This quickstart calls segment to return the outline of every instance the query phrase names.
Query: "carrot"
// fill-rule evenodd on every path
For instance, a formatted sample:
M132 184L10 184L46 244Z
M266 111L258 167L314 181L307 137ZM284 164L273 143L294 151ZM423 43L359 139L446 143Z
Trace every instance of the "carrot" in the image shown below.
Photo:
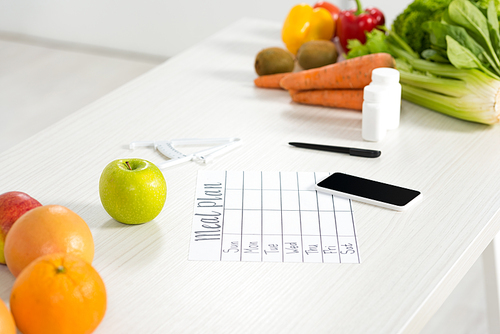
M285 89L305 90L318 89L362 89L371 82L371 73L373 69L381 67L395 67L395 62L391 55L384 53L377 53L354 58L337 63L317 68L294 73L286 76L280 81L280 85Z
M338 90L318 90L298 91L294 93L291 93L292 100L295 102L304 104L317 105L329 107L351 109L362 111L363 97L363 89L340 89Z
M255 86L262 88L274 88L281 89L280 82L283 78L290 74L290 72L286 73L281 73L266 75L261 76L255 79L254 82Z

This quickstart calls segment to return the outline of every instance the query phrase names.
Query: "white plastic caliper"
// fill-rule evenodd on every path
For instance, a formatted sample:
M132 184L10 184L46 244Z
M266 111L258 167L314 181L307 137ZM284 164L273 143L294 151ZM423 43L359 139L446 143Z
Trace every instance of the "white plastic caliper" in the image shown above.
M152 146L162 154L170 159L170 160L158 165L158 168L162 169L188 161L196 161L206 163L210 161L215 157L223 154L239 146L241 142L239 138L232 137L230 138L222 138L202 139L196 138L176 139L160 141L137 141L130 143L129 148L133 150L137 147L145 147ZM201 145L208 145L210 144L221 144L190 154L184 154L177 150L174 146Z

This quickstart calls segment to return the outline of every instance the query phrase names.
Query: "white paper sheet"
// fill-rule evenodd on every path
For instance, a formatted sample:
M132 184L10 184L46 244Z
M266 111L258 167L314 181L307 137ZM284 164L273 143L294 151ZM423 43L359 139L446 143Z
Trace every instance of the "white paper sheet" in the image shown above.
M193 225L189 256L189 260L230 261L300 262L347 263L360 263L357 239L351 200L315 191L314 185L329 175L329 173L297 172L213 171L199 171L198 175L194 208Z

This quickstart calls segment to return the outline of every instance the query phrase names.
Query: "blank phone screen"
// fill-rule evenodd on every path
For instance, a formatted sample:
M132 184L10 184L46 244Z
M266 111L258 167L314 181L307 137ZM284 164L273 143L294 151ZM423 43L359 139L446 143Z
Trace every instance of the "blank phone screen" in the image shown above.
M318 183L318 186L340 192L391 204L398 206L404 206L420 194L420 191L413 190L392 185L375 181L341 173L335 173Z

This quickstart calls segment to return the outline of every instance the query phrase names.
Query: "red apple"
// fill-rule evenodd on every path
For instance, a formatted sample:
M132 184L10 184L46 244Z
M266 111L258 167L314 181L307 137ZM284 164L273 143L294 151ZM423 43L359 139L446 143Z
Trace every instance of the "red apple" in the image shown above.
M5 238L12 225L16 222L18 218L28 211L36 207L41 206L39 202L27 194L22 192L12 191L0 195L0 263L5 264L4 249Z

